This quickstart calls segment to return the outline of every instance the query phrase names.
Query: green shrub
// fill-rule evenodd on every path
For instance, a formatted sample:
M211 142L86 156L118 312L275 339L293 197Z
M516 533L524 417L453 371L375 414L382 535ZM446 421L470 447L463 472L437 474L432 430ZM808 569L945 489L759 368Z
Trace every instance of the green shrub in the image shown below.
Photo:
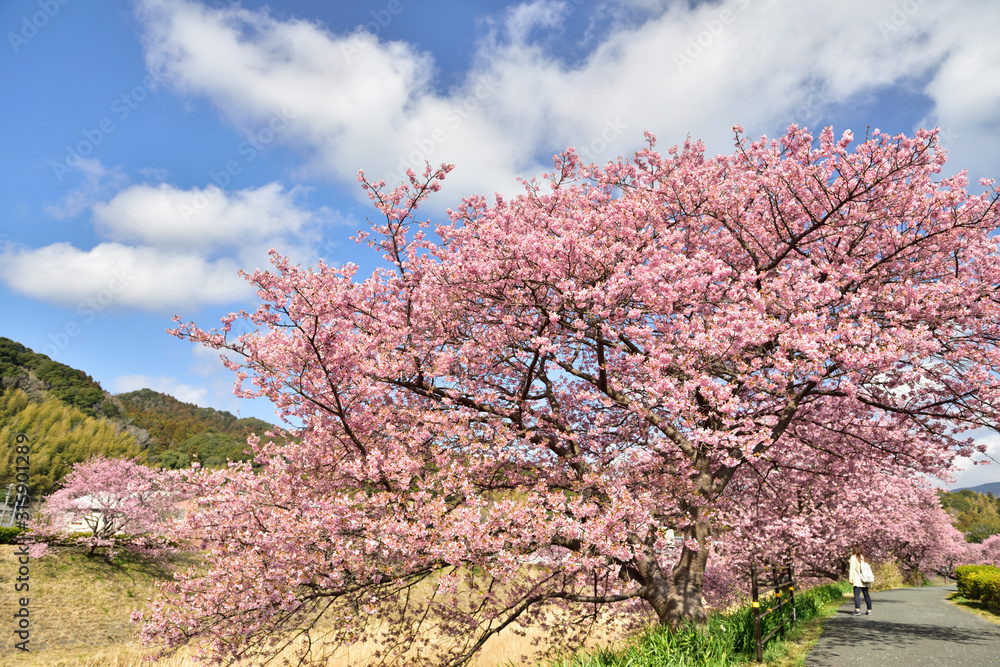
M980 600L990 608L996 610L1000 610L1000 569L995 574L986 574L989 578L982 583L982 591Z
M17 541L17 537L23 532L23 529L16 527L0 527L0 544L15 544Z
M962 566L956 569L956 574L958 578L958 587L960 595L968 600L981 602L994 609L1000 609L1000 568L987 565L979 565L977 566Z
M979 597L972 588L978 585L978 580L977 575L983 572L996 571L1000 572L997 568L987 565L965 565L956 568L956 576L958 584L958 591L965 599L978 601Z
M651 628L619 650L602 649L552 663L552 667L641 667L657 665L699 666L708 665L723 667L730 665L743 665L755 655L752 608L748 605L728 613L711 612L705 626L685 626L676 631L660 626ZM831 602L840 602L850 587L845 581L817 587L795 594L794 606L798 623L822 614ZM765 636L776 627L780 619L777 614L771 614L762 621L761 636ZM763 599L762 606L767 607L768 601Z

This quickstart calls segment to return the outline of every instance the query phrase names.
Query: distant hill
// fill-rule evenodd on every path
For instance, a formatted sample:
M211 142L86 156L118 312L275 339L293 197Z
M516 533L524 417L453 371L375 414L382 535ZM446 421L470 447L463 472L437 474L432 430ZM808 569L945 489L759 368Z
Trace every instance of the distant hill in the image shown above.
M223 467L227 459L244 460L251 458L245 441L250 433L263 434L276 429L272 424L253 418L241 419L230 413L185 403L165 394L148 389L112 396L85 372L55 361L12 340L0 336L0 440L8 443L15 433L27 433L31 443L31 468L29 485L33 496L50 493L74 464L98 454L119 458L138 458L142 463L172 468L187 467L196 459L205 467ZM0 490L14 480L14 448L5 448L0 454Z
M5 446L0 451L0 489L15 481L18 463L23 464L23 456L19 462L14 447L6 445L12 443L16 434L23 433L28 437L29 452L28 479L29 492L33 498L50 493L74 463L84 461L98 454L119 458L144 458L144 453L133 434L109 419L97 419L62 401L53 394L48 394L35 401L23 389L11 388L0 393L0 440Z
M149 389L141 390L115 395L123 417L131 424L146 431L150 437L148 448L151 461L172 468L187 467L195 457L204 467L219 467L225 465L226 459L245 460L252 457L246 446L247 436L253 433L263 437L266 432L276 430L272 424L256 418L239 418L229 412L200 407Z
M982 494L991 493L995 496L1000 497L1000 482L994 482L960 489L954 489L955 492L967 490Z
M1000 532L1000 499L992 495L986 495L971 489L952 491L941 491L939 495L942 506L951 517L953 525L963 533L968 541L979 543L989 536ZM991 486L984 485L975 489Z
M55 361L12 340L0 336L0 391L8 389L21 389L33 399L41 399L46 393L50 393L67 405L78 409L90 417L118 417L117 409L110 396L100 385L84 372Z

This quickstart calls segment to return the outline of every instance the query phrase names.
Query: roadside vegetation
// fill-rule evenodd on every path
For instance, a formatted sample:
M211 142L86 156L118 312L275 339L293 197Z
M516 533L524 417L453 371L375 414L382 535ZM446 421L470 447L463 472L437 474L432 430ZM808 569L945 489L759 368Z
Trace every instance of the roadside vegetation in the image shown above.
M755 651L752 608L748 604L729 611L711 613L705 627L687 626L675 632L663 627L652 628L619 648L601 649L551 663L549 667L651 667L663 665L692 666L711 665L721 667L754 663ZM815 587L795 595L796 623L790 627L784 640L775 638L765 646L764 659L766 664L776 666L800 664L808 648L819 636L819 621L833 613L843 602L851 588L845 581ZM761 635L765 636L775 628L780 619L773 614L762 621Z
M170 579L173 573L198 562L197 555L180 553L158 563L124 553L112 559L90 558L76 550L62 550L58 553L32 562L33 595L32 610L38 620L32 631L31 654L14 654L6 644L0 651L0 664L33 667L142 667L151 663L141 661L150 652L133 642L134 630L128 618L134 609L148 609L149 601L157 596L156 583ZM656 627L637 637L556 662L550 667L643 667L647 665L739 665L753 663L753 620L749 606L712 614L706 628L686 627L675 633ZM844 582L821 586L796 594L797 624L791 627L784 641L772 640L766 648L765 661L768 665L783 667L801 663L810 645L819 636L819 621L841 605L849 588ZM476 662L477 667L511 664L538 636L530 633L528 637L500 636ZM197 664L185 649L174 656L154 663L163 667L193 667ZM359 645L358 650L330 662L337 667L361 664L369 649ZM0 556L0 579L9 581L16 564L9 552ZM763 635L773 628L773 619L763 625Z
M958 581L958 591L949 597L952 602L995 624L1000 626L1000 568L988 565L971 565L955 568Z
M124 553L113 559L89 558L79 551L63 550L57 554L32 562L32 577L37 586L32 607L40 623L34 628L32 654L13 654L6 645L0 652L0 664L30 667L144 667L143 657L150 652L133 642L134 630L128 619L133 609L148 609L149 600L157 597L156 583L170 579L173 573L198 562L197 554L176 554L158 563ZM665 665L711 665L719 667L754 664L753 615L747 604L711 614L706 627L682 627L677 633L658 626L632 638L589 649L555 662L539 663L537 667L649 667ZM796 621L783 640L775 638L765 646L764 664L770 667L800 666L822 632L822 622L850 597L850 586L844 581L795 592ZM510 635L498 638L474 664L478 667L511 665L537 635L522 637ZM876 566L877 590L905 587L904 575L895 563L889 562ZM1000 625L1000 615L983 604L955 594L952 601ZM336 667L364 664L371 647L361 646L329 663ZM186 649L154 664L164 667L193 667L197 664ZM6 552L0 559L0 579L9 581L15 560ZM777 619L766 619L761 634L769 633Z

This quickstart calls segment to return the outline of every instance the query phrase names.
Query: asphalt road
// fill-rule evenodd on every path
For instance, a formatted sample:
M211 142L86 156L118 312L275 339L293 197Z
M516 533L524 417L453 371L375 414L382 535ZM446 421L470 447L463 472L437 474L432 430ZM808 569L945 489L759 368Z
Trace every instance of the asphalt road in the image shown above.
M871 616L851 616L854 609L853 601L843 606L826 623L820 639L804 662L809 667L836 667L858 665L870 665L912 667L927 665L943 666L1000 667L1000 627L955 606L944 598L958 589L953 583L947 585L882 591L871 593L873 612ZM864 612L864 598L860 601Z

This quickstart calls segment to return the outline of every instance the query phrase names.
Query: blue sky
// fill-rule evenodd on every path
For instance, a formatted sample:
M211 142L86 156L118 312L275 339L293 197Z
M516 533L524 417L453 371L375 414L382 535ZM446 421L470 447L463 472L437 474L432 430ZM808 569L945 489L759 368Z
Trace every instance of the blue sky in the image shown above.
M714 3L649 0L539 0L521 3L399 0L263 2L160 0L6 0L0 4L0 88L4 96L0 169L0 334L87 372L113 393L147 386L199 404L275 421L269 404L232 397L232 379L214 353L166 335L173 314L209 327L230 311L254 306L253 295L235 271L267 266L266 250L273 246L303 264L356 262L366 274L378 259L348 239L372 211L356 182L357 170L393 183L406 167L446 161L458 165L430 208L433 216L471 193L516 192L516 177L542 173L555 153L569 146L599 162L638 149L648 129L664 147L691 137L703 139L716 154L731 151L733 124L743 124L751 136L780 134L790 123L863 133L866 126L893 133L940 126L951 172L967 168L971 178L1000 178L1000 45L991 33L1000 22L1000 4L993 1L729 0ZM959 486L1000 480L996 465L961 473ZM1000 437L982 434L994 457L1000 460Z

